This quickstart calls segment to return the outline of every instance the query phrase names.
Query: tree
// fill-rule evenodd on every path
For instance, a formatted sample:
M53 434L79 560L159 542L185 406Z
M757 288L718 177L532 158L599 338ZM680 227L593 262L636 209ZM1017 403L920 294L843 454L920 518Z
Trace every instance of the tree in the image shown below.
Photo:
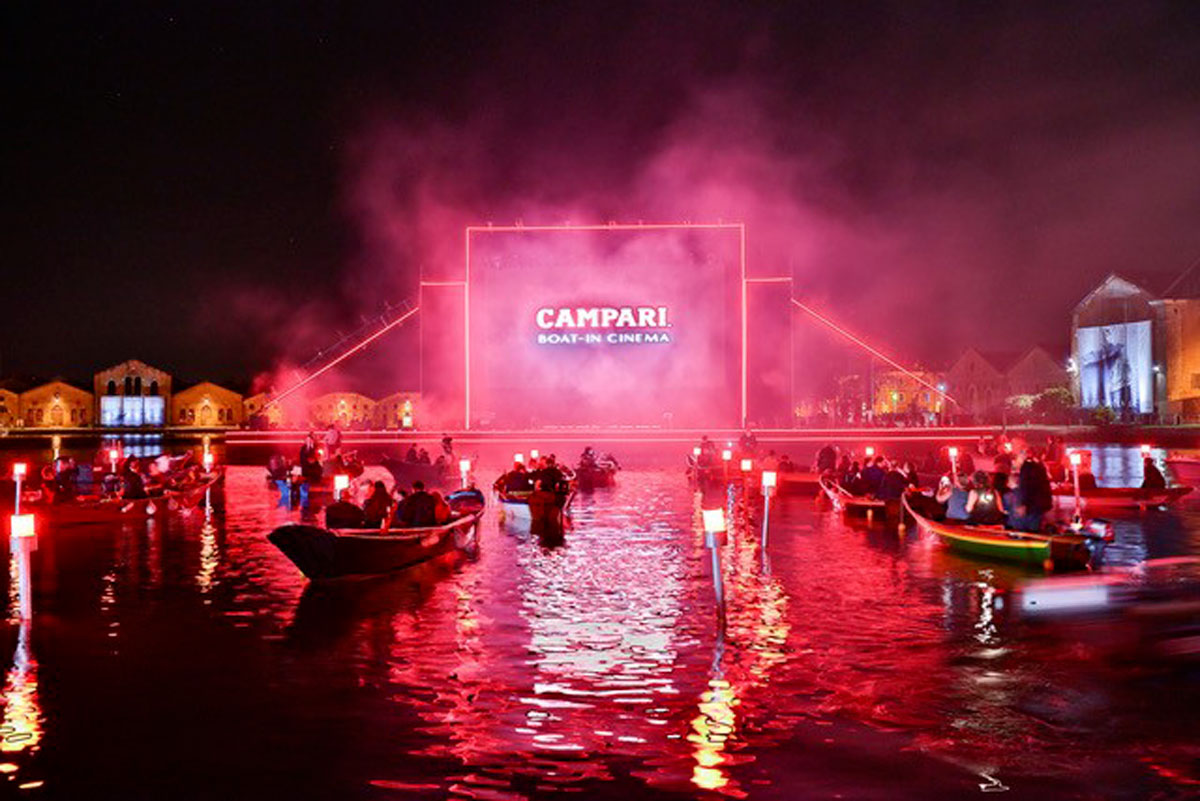
M1074 399L1070 390L1064 387L1050 387L1033 398L1032 405L1032 410L1035 416L1043 422L1052 423L1067 422L1074 407Z

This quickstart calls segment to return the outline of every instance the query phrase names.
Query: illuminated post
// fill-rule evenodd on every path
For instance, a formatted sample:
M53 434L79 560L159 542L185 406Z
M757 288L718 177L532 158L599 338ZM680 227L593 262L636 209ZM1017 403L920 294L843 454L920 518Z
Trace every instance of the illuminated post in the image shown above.
M117 472L117 468L120 454L119 450L115 448L111 448L109 451L109 458L111 466L111 472L115 475Z
M60 458L62 440L60 435L54 435L52 438L52 450L53 460L56 461Z
M1142 444L1140 447L1142 457L1147 458L1150 456L1151 448L1150 444Z
M728 480L729 474L729 464L732 458L732 450L727 448L722 451L723 469L725 479Z
M775 471L763 471L761 478L761 482L764 498L764 513L762 529L762 547L766 549L768 542L770 500L776 485L777 479L777 475Z
M525 457L523 453L515 453L514 456L514 462L518 464L524 464L525 460Z
M948 453L951 463L951 468L952 480L955 486L958 485L957 462L958 452L958 448L954 446L950 446L948 449Z
M214 466L214 456L210 451L206 451L203 456L203 465L206 473L211 473Z
M698 459L702 453L702 449L698 446L694 446L692 453L694 458Z
M865 446L865 455L868 460L873 458L875 454L875 448L872 446Z
M206 457L210 452L211 440L211 435L205 434L202 438L203 453Z
M345 474L335 474L334 479L335 501L340 501L342 493L344 490L348 489L350 482L349 476Z
M1079 470L1082 460L1081 454L1077 451L1070 451L1069 458L1072 470L1074 493L1075 515L1077 518L1081 517L1081 500Z
M540 453L538 449L530 449L530 459L536 461L540 457Z
M725 598L721 571L720 548L724 543L726 532L724 509L702 510L702 516L705 533L706 545L710 550L712 557L712 564L714 591L718 607L718 615L723 620L725 615Z
M14 511L15 515L20 515L20 503L22 492L22 483L27 471L27 465L24 463L14 463L13 468L13 475L15 483L15 498Z
M13 514L10 518L10 548L17 562L19 613L21 618L27 620L32 618L32 603L30 583L30 550L35 531L34 515Z
M471 466L471 462L469 458L461 458L459 464L462 487L465 490L468 486L468 479Z

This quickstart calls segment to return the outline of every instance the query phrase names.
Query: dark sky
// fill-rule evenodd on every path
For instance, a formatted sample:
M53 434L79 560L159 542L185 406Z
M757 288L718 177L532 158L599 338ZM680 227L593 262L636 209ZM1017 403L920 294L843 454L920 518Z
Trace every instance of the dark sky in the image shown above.
M136 356L188 378L243 379L316 349L362 314L412 293L418 268L437 273L458 265L462 225L469 222L742 219L749 224L752 270L793 272L803 295L910 361L945 361L969 343L994 351L1067 340L1069 308L1110 271L1153 277L1163 286L1200 254L1200 6L1195 3L482 3L377 3L5 4L0 16L4 95L1 371L84 376L102 366Z

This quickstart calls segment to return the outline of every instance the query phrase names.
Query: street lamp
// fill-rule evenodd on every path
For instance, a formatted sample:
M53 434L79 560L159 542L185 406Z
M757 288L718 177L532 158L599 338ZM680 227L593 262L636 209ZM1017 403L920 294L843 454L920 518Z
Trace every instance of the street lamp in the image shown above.
M465 490L468 486L468 478L471 466L471 462L469 458L461 458L459 464L462 487Z
M774 471L763 471L761 478L761 484L764 497L764 513L762 529L762 548L766 548L768 540L769 514L770 500L776 486L777 480L777 473Z
M710 549L712 561L714 591L718 607L718 616L724 619L725 611L725 602L719 548L725 544L726 534L726 523L723 509L702 509L702 517L706 541L706 546Z
M336 474L334 478L335 500L340 501L342 492L349 488L350 482L350 477L345 474Z

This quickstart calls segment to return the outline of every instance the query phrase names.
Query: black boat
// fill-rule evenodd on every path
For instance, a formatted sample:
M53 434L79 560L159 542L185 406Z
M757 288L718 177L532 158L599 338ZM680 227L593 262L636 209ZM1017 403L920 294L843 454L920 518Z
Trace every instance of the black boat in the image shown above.
M277 528L267 537L312 581L323 581L347 577L376 575L393 572L427 560L468 544L473 535L473 529L482 515L482 508L460 516L441 526L399 529L327 529L309 525L293 524Z

